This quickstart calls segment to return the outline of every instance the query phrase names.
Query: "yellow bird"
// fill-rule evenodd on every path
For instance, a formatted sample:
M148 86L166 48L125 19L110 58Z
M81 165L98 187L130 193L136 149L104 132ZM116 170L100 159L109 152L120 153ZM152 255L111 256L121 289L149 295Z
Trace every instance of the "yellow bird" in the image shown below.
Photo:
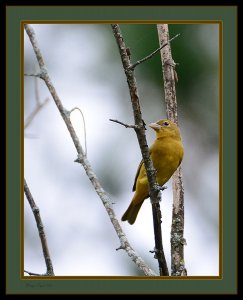
M150 156L152 160L154 167L156 171L156 181L161 187L169 180L180 164L183 158L184 152L183 146L179 129L176 124L169 120L164 119L154 123L149 124L149 128L150 127L155 130L156 134L156 139L150 148ZM122 221L127 221L132 225L135 221L138 213L145 199L149 197L149 189L147 177L144 165L143 160L142 160L139 165L135 179L133 190L135 193L131 202L128 208L122 217Z

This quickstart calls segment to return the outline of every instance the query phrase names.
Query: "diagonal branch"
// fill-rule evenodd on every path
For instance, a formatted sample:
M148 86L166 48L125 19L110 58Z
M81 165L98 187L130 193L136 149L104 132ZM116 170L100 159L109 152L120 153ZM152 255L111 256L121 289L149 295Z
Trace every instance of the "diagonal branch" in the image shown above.
M42 108L46 105L49 100L49 98L47 98L42 102L44 103L37 102L37 106L35 108L26 119L24 123L24 129L25 129L29 126L32 121Z
M147 56L133 64L128 68L132 70L135 69L136 66L146 61L151 58L163 48L168 45L171 41L178 37L181 34L177 34L177 35L173 37L165 43L163 44L157 49Z
M31 276L48 276L46 274L42 275L42 274L32 272L25 270L24 269L24 273L26 273Z
M40 214L39 209L36 204L31 193L27 184L26 180L24 180L24 191L27 199L29 203L35 218L41 242L44 257L46 265L47 270L45 274L42 275L26 271L24 271L30 275L45 276L54 276L53 266L51 260L46 237L44 230L44 227L42 222Z
M131 69L130 59L128 55L126 50L127 48L124 41L120 28L118 24L111 24L112 28L119 50L124 70L127 80L130 93L131 100L134 116L135 126L137 126L135 129L140 147L148 180L149 185L150 195L152 206L154 227L155 243L155 257L158 261L160 274L162 276L168 276L168 270L163 249L162 239L161 222L161 214L159 200L160 202L160 191L156 182L156 172L153 166L152 161L150 158L149 149L146 139L144 121L143 121L139 102L139 98L136 80L133 69Z
M70 134L74 144L77 151L78 157L75 161L82 165L96 192L102 201L103 204L111 221L120 241L121 245L120 247L126 251L129 256L141 271L147 276L156 276L156 273L148 267L148 266L143 260L135 251L130 244L117 219L110 200L108 196L102 187L87 158L85 154L78 138L70 120L70 111L66 110L63 105L48 74L47 68L46 68L42 54L38 45L35 33L32 27L28 24L24 24L25 29L28 36L33 47L40 69L40 76L44 81L51 94L54 101L61 115Z
M173 193L173 209L172 216L171 239L171 276L184 276L188 273L185 268L184 255L184 245L186 244L185 240L183 236L184 232L184 192L182 180L182 176L181 167L179 167L172 177ZM169 42L169 33L168 24L158 24L157 27L159 38L160 44L168 43L168 46L163 48L161 51L161 56L163 71L165 98L167 115L168 119L169 119L178 124L177 105L175 82L177 81L177 76L175 70L175 64L172 58L171 50Z
M133 129L140 128L138 126L134 125L132 125L126 124L118 120L112 119L108 119L111 121L119 124L122 125L127 128L135 128Z

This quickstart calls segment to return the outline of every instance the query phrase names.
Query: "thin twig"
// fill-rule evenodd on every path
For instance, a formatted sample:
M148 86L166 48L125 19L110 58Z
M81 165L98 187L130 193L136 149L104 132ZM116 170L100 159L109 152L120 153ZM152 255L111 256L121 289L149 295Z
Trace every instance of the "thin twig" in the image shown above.
M111 121L122 125L126 127L127 128L131 128L136 129L140 128L136 125L129 125L117 120L113 119L108 119Z
M28 73L30 74L24 73L24 76L30 77L34 77L41 78L41 73Z
M46 98L41 104L40 98L39 85L39 81L38 77L35 77L34 83L35 85L35 94L36 106L34 110L26 119L24 125L24 129L26 129L30 124L33 120L34 118L39 112L47 103L49 100L49 98Z
M26 129L30 124L35 117L44 106L48 103L49 99L50 98L46 98L43 102L44 103L37 102L37 105L32 113L30 113L30 114L26 119L24 123L24 129Z
M76 107L74 107L74 108L70 110L70 115L74 110L78 110L81 114L83 120L84 130L84 136L85 148L84 155L87 156L87 141L86 132L86 128L85 119L83 113L80 108Z
M24 26L27 34L31 42L39 64L42 74L41 78L43 79L53 98L70 134L77 151L78 155L76 162L81 163L85 170L87 175L91 182L96 192L99 196L107 212L120 241L121 245L127 253L132 260L143 273L147 276L156 276L156 273L151 269L148 266L143 260L135 251L131 246L117 219L110 200L107 194L102 187L87 158L84 153L83 149L78 138L70 120L70 112L65 109L56 91L50 78L46 67L39 47L37 41L35 33L33 29L30 25L26 24Z
M37 105L37 106L41 104L40 98L39 85L39 81L37 77L36 76L34 81L35 87L35 97Z
M184 250L185 240L183 236L184 232L184 192L182 180L181 167L179 167L172 177L173 195L173 210L172 215L171 238L171 276L186 276L187 272L185 268L184 255ZM177 104L175 83L178 79L175 70L175 64L172 58L171 49L169 44L169 46L161 50L161 56L163 72L166 108L167 118L178 124ZM168 24L158 24L157 26L160 44L166 43L169 39L169 33Z
M25 270L23 271L31 276L46 276L46 274L41 274L35 273Z
M160 199L160 189L158 189L158 185L156 182L156 172L153 166L152 161L150 158L149 149L146 139L144 124L142 117L139 101L139 98L137 86L136 79L134 75L134 70L130 68L130 56L128 56L127 49L120 28L118 24L111 24L112 28L119 50L123 66L126 76L130 93L131 101L133 110L135 125L139 127L135 129L137 136L142 155L143 160L148 180L150 193L150 197L152 205L154 228L155 241L156 257L155 257L158 261L159 267L159 271L161 276L167 276L169 275L164 253L163 248L162 240L161 221L160 217L161 217L160 207L159 203Z
M146 61L151 58L163 48L168 45L171 41L178 37L181 34L177 34L165 43L162 45L157 49L149 55L133 64L128 67L129 69L134 70L136 66Z
M27 199L29 203L35 218L41 242L43 253L46 265L47 270L45 274L49 276L54 276L54 274L52 262L51 260L46 237L44 230L44 228L40 215L39 208L37 207L32 195L28 187L26 180L24 180L24 191Z

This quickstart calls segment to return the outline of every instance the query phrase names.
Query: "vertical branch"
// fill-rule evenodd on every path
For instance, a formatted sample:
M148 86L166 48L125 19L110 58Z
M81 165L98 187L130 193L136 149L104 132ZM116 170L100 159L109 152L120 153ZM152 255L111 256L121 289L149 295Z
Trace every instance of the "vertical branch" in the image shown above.
M136 79L134 75L134 65L131 65L129 56L127 52L127 48L123 39L122 34L120 28L118 24L111 24L112 28L119 50L124 70L127 80L130 93L131 101L134 115L135 129L140 147L145 168L148 180L149 185L150 195L152 206L153 218L155 241L155 257L158 261L160 273L161 276L167 276L169 275L164 253L162 241L161 220L161 214L159 200L160 202L160 191L156 183L156 173L150 158L149 149L146 139L144 123L142 116L139 102L139 98L137 86Z
M173 209L172 216L171 239L171 276L186 276L187 274L185 267L184 258L184 248L185 240L183 236L184 234L184 192L182 178L181 167L179 167L172 177L173 193ZM161 46L168 42L167 46L161 49L161 56L163 71L164 87L167 117L178 125L177 104L175 83L177 80L177 75L175 69L176 65L172 58L171 49L169 41L169 33L168 24L158 24L157 27L160 44Z
M28 186L26 180L24 180L24 191L27 199L29 203L35 218L41 242L44 257L46 265L47 270L45 274L41 276L54 276L53 266L51 260L46 237L44 230L44 227L42 222L40 214L39 209L36 205ZM26 271L24 271L32 275L41 275L39 274L33 273Z

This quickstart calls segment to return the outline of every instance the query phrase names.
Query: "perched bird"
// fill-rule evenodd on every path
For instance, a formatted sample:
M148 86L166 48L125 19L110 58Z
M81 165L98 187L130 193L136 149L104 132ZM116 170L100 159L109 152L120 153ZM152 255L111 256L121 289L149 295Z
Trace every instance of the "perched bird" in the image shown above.
M149 128L150 127L155 130L156 135L156 139L150 148L150 156L152 160L154 167L156 171L156 180L158 184L162 187L170 178L177 169L183 159L184 151L179 129L176 124L169 120L164 119L154 123L149 124ZM144 165L143 160L142 160L139 165L135 179L133 190L135 193L131 202L128 208L122 217L121 221L127 221L132 225L135 221L138 213L145 199L149 197L149 190L148 181Z

